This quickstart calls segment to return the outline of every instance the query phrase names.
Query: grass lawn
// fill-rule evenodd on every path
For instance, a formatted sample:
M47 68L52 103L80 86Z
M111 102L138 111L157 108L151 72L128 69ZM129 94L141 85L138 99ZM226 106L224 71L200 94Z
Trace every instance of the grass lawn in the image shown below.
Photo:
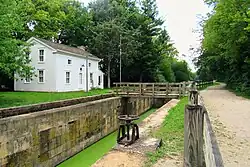
M48 102L60 100L75 98L87 96L102 94L105 94L110 92L110 89L96 89L88 92L79 91L77 92L0 92L0 108L10 107L17 106L32 104L44 102Z
M59 167L88 167L92 165L93 164L105 154L110 151L112 147L116 144L117 131L105 137L94 144L88 147L76 155L57 166ZM140 116L140 119L135 122L138 123L139 123L151 114L157 110L155 109L151 109L149 110Z
M176 155L180 155L184 150L184 112L185 106L188 102L188 98L186 97L185 97L180 100L180 101L175 107L170 110L168 116L167 116L162 124L162 127L158 130L154 132L152 132L152 136L157 138L161 138L163 142L162 146L155 152L147 154L148 158L148 163L147 161L146 166L152 166L152 164L156 163L159 159L164 157L168 155L172 156Z

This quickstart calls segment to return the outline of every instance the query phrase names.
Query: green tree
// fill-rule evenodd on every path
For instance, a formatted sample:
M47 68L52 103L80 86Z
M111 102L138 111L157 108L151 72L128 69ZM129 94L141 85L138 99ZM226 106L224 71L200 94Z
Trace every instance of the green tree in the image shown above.
M91 30L93 30L92 41L89 49L93 52L98 56L103 59L102 65L104 73L108 76L108 87L112 86L111 85L111 78L115 77L118 73L117 68L120 51L120 40L124 41L129 38L130 32L125 26L127 18L126 6L122 6L122 3L115 1L100 1L100 0L90 4L90 11L92 15L93 19L93 24L96 26ZM126 47L132 49L128 39ZM123 55L126 53L124 52L129 50L124 47L123 46Z
M25 30L25 31L19 34L18 33L18 38L21 39L26 40L31 37L34 36L46 39L50 39L53 38L57 39L66 18L65 11L64 11L66 3L74 3L74 1L64 0L17 0L19 8L19 14L24 22L22 25L24 26Z
M23 32L23 19L18 13L19 9L20 10L18 5L15 0L7 0L9 1L2 0L0 4L0 25L1 23L0 30L0 69L1 75L5 75L11 78L15 77L14 76L14 72L20 76L23 77L30 77L32 74L32 67L27 63L31 62L27 56L28 51L26 43L20 40L16 39L16 35L19 33Z
M174 82L176 81L175 74L172 68L173 58L168 56L166 56L161 63L160 70L161 70L161 74L164 76L165 80L165 81L170 82Z
M198 60L197 64L199 68L198 74L203 77L212 78L224 81L232 88L242 91L250 92L250 74L249 70L250 66L249 59L250 47L249 18L249 12L250 2L242 0L219 0L215 1L208 1L209 4L214 6L214 10L210 16L205 22L203 29L204 38L202 42L202 53Z
M64 44L74 46L84 46L88 47L88 46L91 41L93 35L92 32L93 28L92 15L87 11L88 9L81 3L77 1L66 1L64 5L64 8L65 18L60 28L59 40Z
M141 8L143 17L141 24L140 22L140 27L141 35L140 40L139 40L142 44L139 49L140 53L137 58L135 62L137 65L135 66L140 68L136 69L140 72L140 81L152 81L155 76L153 75L157 73L157 69L159 69L160 63L162 59L162 56L154 46L153 36L154 37L158 35L159 35L161 29L159 28L163 23L163 22L158 16L158 11L157 7L156 2L155 0L143 0Z
M175 76L174 72L172 68L172 64L174 60L174 57L178 55L178 51L176 49L170 41L170 37L165 29L163 29L158 36L154 42L155 48L159 49L158 50L158 51L162 57L162 59L160 65L160 72L162 76L164 76L165 80L166 81L171 82L175 82Z

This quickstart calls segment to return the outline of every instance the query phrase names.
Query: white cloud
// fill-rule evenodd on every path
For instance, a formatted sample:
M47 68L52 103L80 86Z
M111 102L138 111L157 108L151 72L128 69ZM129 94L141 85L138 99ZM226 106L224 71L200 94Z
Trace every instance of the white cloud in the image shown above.
M180 54L180 58L185 60L189 63L190 67L194 70L194 66L192 63L192 58L190 55L189 50L190 46L197 47L199 46L199 34L194 33L193 30L196 30L198 28L198 24L199 20L196 15L204 15L210 11L208 7L203 3L203 0L156 0L157 2L160 17L162 17L165 21L164 26L166 26L166 28L171 38L175 44L175 46L179 52ZM78 0L85 3L86 4L87 4L92 0ZM181 56L183 54L188 55L185 58Z
M199 34L194 33L193 30L196 30L198 27L199 20L197 17L198 14L204 15L209 12L209 10L207 6L203 3L203 0L157 0L159 11L160 16L164 18L166 27L172 40L174 41L175 45L175 46L179 52L181 58L186 60L189 64L192 69L194 70L194 66L192 63L192 58L190 55L189 50L190 46L197 47L199 46ZM184 54L188 56L188 57L183 58L181 55Z

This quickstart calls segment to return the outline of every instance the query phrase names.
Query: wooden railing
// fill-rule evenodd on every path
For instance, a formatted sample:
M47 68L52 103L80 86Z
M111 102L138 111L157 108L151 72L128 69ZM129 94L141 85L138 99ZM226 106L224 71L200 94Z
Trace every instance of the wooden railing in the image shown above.
M224 167L222 159L218 146L214 132L213 132L211 123L206 109L204 105L202 97L199 94L195 87L192 87L189 92L189 104L185 108L184 143L184 167Z
M197 89L201 89L205 87L213 85L213 80L211 81L195 81Z
M115 87L115 92L120 95L130 95L149 96L174 96L172 95L180 96L184 96L188 94L188 91L192 83L198 89L199 89L212 85L213 85L213 81L198 81L192 82L194 81L187 81L189 82L171 83L130 83L128 82L114 83Z
M188 87L191 83L191 82L171 83L127 83L123 82L121 83L114 83L115 85L115 92L120 95L130 95L149 96L172 96L170 95L182 96L186 95L188 91Z

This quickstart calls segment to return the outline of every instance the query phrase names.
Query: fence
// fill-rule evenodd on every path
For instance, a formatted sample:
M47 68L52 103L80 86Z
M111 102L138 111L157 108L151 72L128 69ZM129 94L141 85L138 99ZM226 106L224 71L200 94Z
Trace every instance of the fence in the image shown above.
M114 83L115 85L115 92L120 95L131 95L150 96L161 96L176 95L181 96L186 95L187 90L188 86L191 82L171 83L127 83L124 82L120 83Z
M222 159L218 146L215 135L212 129L212 126L210 121L209 116L205 107L201 96L199 96L199 92L193 87L189 92L189 104L185 106L185 110L184 143L184 167L224 167Z
M205 87L213 85L213 81L196 81L195 80L197 89L201 89Z
M118 83L114 83L115 85L115 92L120 95L131 95L150 96L170 96L172 95L183 96L187 95L188 91L190 87L189 85L194 82L190 81L187 81L189 82L171 83L128 83L124 82ZM196 87L199 89L213 84L213 81L205 81L207 82L202 81L198 81L197 83L196 81Z

